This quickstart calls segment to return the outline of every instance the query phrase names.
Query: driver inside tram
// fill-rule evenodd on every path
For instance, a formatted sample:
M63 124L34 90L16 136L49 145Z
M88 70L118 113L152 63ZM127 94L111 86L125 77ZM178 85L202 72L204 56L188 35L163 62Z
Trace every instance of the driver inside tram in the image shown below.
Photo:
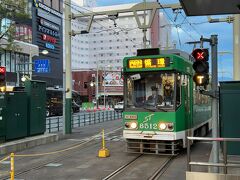
M162 104L163 100L163 97L162 96L158 94L158 88L156 86L152 86L151 88L152 92L152 96L151 94L147 99L148 102L153 103L155 104L153 105L157 105Z

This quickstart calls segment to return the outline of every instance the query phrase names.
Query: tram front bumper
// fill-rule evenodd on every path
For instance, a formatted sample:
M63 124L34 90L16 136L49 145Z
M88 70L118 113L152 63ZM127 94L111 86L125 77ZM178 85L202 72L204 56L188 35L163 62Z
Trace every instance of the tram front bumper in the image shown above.
M145 132L139 131L127 130L123 130L123 137L126 139L138 139L155 140L174 140L183 139L185 134L186 133L180 132L165 132L143 131Z

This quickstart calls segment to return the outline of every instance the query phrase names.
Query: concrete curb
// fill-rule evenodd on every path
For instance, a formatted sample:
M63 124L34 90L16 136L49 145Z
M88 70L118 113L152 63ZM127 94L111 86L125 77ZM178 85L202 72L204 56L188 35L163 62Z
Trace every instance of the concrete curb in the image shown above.
M3 155L8 154L13 152L22 151L22 150L30 148L41 145L58 141L59 139L58 134L43 134L45 135L41 135L30 137L29 137L22 139L9 142L4 143L0 145L0 155Z

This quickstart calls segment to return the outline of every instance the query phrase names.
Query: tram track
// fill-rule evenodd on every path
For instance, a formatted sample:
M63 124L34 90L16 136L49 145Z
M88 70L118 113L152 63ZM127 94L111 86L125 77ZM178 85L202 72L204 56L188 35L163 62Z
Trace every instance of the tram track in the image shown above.
M128 175L127 175L129 170L130 172L132 168L130 167L135 167L139 166L138 171L142 171L143 172L147 170L143 168L144 166L140 163L144 162L144 161L147 156L148 155L141 154L139 155L130 161L126 163L119 168L114 171L102 179L102 180L121 179L127 179ZM156 165L157 163L159 168L154 169L149 176L147 174L145 178L143 174L141 177L143 179L154 180L158 180L164 173L168 168L171 163L176 156L168 156L160 157L162 156L160 156L154 157ZM129 179L137 179L137 177L129 177ZM121 177L126 177L124 178L119 178ZM156 163L158 161L160 162ZM154 156L153 154L152 156ZM142 167L143 169L141 169Z
M56 153L55 157L54 157L50 160L43 161L39 163L36 164L38 165L31 165L31 166L27 168L23 168L15 171L15 177L26 174L34 170L38 170L44 167L48 164L52 163L56 163L64 160L73 156L75 152L79 151L80 147L82 149L87 146L83 146L86 145L91 142L98 139L99 137L99 132L98 134L91 136L85 138L81 140L77 143L75 143L70 146L63 148L66 149L70 149L62 153ZM113 134L122 129L122 127L115 129L105 133L105 137L107 135ZM7 180L9 179L9 175L2 175L4 176L0 176L0 179L3 180ZM25 158L20 156L21 158L14 163L21 163L19 162ZM102 142L95 142L94 145L100 144ZM28 154L30 155L25 157L31 157L33 160L34 156L29 156L32 154ZM71 147L77 147L72 149L71 148Z

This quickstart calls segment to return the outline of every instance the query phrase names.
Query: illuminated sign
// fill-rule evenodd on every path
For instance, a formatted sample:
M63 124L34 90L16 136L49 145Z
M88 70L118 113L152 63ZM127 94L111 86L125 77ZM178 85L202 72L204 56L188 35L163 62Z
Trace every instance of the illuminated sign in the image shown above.
M43 32L41 33L46 33L47 34L55 37L59 37L60 36L59 32L49 29L40 25L38 25L38 31Z
M50 36L45 34L43 34L42 35L41 34L42 40L47 41L51 43L56 44L56 40L57 42L56 38Z
M35 60L34 63L34 71L37 73L49 73L51 68L50 67L50 63L49 59L37 59L39 60Z
M51 12L50 13L55 15L59 17L62 17L62 14L58 12L53 9L52 9L49 7L39 2L36 3L38 3L38 7L43 9L47 11L47 12Z
M53 44L47 43L45 45L46 48L54 50L55 48L55 46Z
M129 59L128 62L128 68L132 69L141 68L161 68L168 67L170 64L170 59L168 58L156 58L150 59L152 58L148 58L144 59Z
M37 9L37 16L41 17L48 20L49 21L53 22L58 25L61 25L62 21L62 19L47 12L41 9Z
M54 24L47 21L42 18L40 20L40 24L54 30L59 31L60 31L60 30L59 26Z

